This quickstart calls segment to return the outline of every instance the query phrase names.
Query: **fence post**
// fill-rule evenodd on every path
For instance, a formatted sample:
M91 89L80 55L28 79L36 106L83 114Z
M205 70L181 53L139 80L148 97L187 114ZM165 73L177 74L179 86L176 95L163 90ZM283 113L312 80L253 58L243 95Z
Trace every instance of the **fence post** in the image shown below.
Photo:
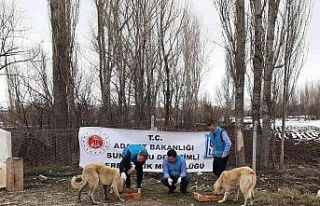
M155 123L154 125L155 121L154 123L155 119L153 114L151 117L151 130L154 130L154 127Z
M23 159L14 157L15 158L8 158L7 161L7 184L6 184L8 192L9 191L23 191L23 186L24 188L23 181L24 183L23 176Z
M252 167L255 172L256 170L256 156L257 158L256 154L257 156L256 152L257 138L257 131L258 121L254 121L253 130L253 142L252 157Z

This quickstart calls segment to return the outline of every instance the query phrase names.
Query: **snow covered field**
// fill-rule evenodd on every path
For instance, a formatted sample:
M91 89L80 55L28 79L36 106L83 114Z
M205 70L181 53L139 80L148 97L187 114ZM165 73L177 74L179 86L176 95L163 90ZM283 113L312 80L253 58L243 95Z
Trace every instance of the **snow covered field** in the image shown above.
M320 143L320 120L313 120L293 119L288 119L286 122L286 127L285 138L292 139L299 141L315 141ZM282 124L281 119L277 119L275 122L275 131L277 135L277 137L281 138L281 130Z
M320 143L320 120L305 120L304 116L302 116L298 118L289 117L286 121L286 127L285 138L288 139L292 139L298 141L314 141ZM277 137L281 139L282 120L280 118L275 120L275 126L273 130L276 134L276 138ZM251 130L253 126L251 117L246 117L244 118L244 122ZM234 118L232 120L234 123Z

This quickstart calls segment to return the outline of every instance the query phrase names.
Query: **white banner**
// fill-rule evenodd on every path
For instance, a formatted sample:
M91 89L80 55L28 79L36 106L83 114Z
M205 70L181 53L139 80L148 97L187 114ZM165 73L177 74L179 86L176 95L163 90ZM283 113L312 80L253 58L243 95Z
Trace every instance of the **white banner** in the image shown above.
M11 132L0 129L0 162L6 162L7 158L12 157L12 145L11 136Z
M79 166L82 167L94 162L100 162L105 163L109 166L114 167L119 167L119 164L122 158L122 150L129 144L141 144L145 146L149 153L149 157L144 166L144 171L151 172L162 172L162 165L164 157L169 149L175 149L179 155L183 155L186 159L188 172L205 172L212 171L212 161L211 148L207 146L210 144L206 132L170 132L146 130L131 130L107 128L85 127L79 129L80 159Z

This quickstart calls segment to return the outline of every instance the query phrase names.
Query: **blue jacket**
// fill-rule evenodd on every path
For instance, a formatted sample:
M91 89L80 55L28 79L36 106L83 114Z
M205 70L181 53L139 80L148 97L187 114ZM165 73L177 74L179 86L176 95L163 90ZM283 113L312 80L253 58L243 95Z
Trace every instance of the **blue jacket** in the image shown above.
M163 174L164 178L175 177L186 177L187 175L186 165L186 161L185 161L184 157L178 155L176 158L176 162L174 163L173 164L168 161L168 157L165 158L163 162Z
M213 152L215 155L215 157L222 157L223 153L225 156L229 155L231 147L232 144L228 135L226 131L220 127L217 127L215 131L216 132L210 132L209 134L211 145Z
M132 162L136 162L138 154L141 152L147 152L147 150L143 145L137 144L133 144L129 145L125 148L124 149L122 153L122 155L125 159L125 157L130 158L131 163Z
M139 144L133 144L129 145L125 148L124 149L122 153L123 157L120 163L120 173L124 172L127 173L127 172L131 167L131 162L133 162L135 166L137 173L137 187L140 188L141 188L141 184L143 179L143 164L146 162L137 162L137 157L140 152L147 152L146 148L143 146Z

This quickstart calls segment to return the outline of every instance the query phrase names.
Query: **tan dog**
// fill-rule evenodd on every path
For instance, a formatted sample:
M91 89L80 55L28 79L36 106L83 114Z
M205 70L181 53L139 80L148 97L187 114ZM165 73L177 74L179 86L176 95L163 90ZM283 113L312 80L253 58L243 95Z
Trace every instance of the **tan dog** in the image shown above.
M94 200L93 195L99 184L102 184L104 189L105 195L106 200L107 198L107 187L111 187L112 191L115 193L119 200L123 202L124 201L120 196L119 192L123 192L123 181L120 177L120 173L119 173L118 169L108 167L103 164L88 164L83 170L82 175L74 176L71 181L72 188L79 189L78 197L79 203L81 200L81 193L83 189L87 186L89 187L89 196L91 200L92 204L97 204Z
M224 171L214 184L214 193L217 194L222 194L224 191L224 196L222 200L219 201L219 203L225 202L228 198L230 194L230 193L235 191L238 192L240 187L240 189L245 199L245 202L243 206L247 205L247 203L250 199L250 205L253 205L254 192L254 188L256 184L256 174L251 168L247 167L239 167L241 168L236 168L228 171Z

